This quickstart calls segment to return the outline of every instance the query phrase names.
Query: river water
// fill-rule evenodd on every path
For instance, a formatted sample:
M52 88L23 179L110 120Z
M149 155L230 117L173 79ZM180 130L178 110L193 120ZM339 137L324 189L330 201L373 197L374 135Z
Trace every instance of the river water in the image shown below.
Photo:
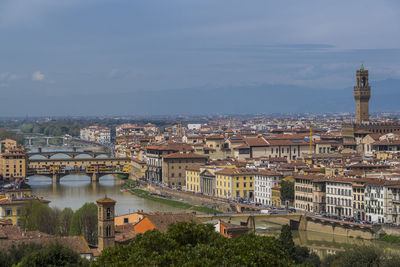
M124 181L111 175L101 177L99 182L92 182L88 176L80 175L70 175L61 178L60 183L53 183L51 178L43 176L30 176L28 184L31 186L33 194L44 198L51 201L50 206L62 209L66 207L70 207L74 210L78 209L86 202L94 202L98 199L102 198L106 195L111 198L117 201L116 206L116 214L119 215L139 210L147 212L154 211L159 211L182 212L182 210L171 206L138 197L128 192L120 191Z

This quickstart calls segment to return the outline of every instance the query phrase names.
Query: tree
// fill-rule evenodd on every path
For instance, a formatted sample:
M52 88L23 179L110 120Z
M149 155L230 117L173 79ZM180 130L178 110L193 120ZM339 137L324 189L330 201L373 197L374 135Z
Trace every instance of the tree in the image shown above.
M70 231L71 220L73 216L74 213L72 209L70 208L64 208L60 213L57 219L56 234L62 236L68 236Z
M20 219L21 221L21 226L24 230L29 231L33 231L37 230L46 233L51 234L55 234L55 229L57 221L57 218L59 211L58 209L52 209L45 204L41 203L39 200L29 200L22 208Z
M0 266L3 267L8 267L18 263L22 260L22 258L28 255L37 250L42 248L42 246L34 243L22 243L18 245L12 245L5 251L0 251Z
M325 258L322 264L323 266L334 267L338 266L349 267L361 267L388 266L398 266L400 261L400 255L396 253L381 248L376 246L353 246L343 251L335 254Z
M290 181L286 181L284 179L281 183L281 198L283 201L290 200L288 201L293 201L294 199L294 183Z
M283 225L281 229L280 237L279 238L279 242L281 247L290 257L294 257L295 253L295 245L293 239L291 230L289 225Z
M278 240L273 237L257 236L253 234L248 234L240 236L235 239L226 238L215 231L212 225L197 225L193 223L179 223L170 225L166 233L162 233L157 230L147 231L146 233L137 235L128 245L122 246L117 246L105 249L97 260L91 264L94 266L292 266L294 263L286 253L279 245Z
M98 210L96 204L92 203L86 203L74 213L71 219L70 231L70 235L83 235L88 243L93 244L97 244L97 236L98 220L97 222Z
M22 267L26 267L57 266L89 266L89 262L87 260L83 259L75 252L71 249L64 247L60 244L51 244L51 245L35 251L24 257L18 266Z

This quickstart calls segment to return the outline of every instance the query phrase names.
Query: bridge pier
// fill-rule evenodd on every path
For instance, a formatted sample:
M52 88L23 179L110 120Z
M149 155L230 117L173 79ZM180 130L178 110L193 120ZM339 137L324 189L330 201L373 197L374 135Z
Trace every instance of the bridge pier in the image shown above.
M59 174L53 174L52 177L53 183L59 183L60 181L61 175Z
M100 175L97 173L93 173L91 179L92 182L98 182L99 180Z

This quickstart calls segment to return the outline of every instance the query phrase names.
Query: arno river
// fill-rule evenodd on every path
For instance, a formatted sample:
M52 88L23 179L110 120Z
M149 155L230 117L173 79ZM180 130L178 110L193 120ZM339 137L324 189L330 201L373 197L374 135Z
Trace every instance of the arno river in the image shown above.
M52 183L52 178L41 176L31 176L28 183L32 188L32 193L51 201L50 206L62 209L66 207L70 207L75 210L81 207L86 202L94 202L106 195L111 198L117 201L116 206L116 214L120 215L138 210L148 211L164 211L179 212L179 209L165 205L161 203L155 202L138 197L128 192L121 192L121 186L124 181L109 175L101 177L99 182L92 182L88 176L80 175L72 175L68 176L62 177L60 183Z

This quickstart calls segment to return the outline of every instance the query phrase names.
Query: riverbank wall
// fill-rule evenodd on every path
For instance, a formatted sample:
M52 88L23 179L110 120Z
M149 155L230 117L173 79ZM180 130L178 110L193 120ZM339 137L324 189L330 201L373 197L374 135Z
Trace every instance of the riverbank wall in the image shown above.
M182 191L175 190L165 187L158 186L150 183L140 182L140 188L149 192L153 194L163 196L167 198L175 200L180 201L193 205L204 206L223 212L236 212L237 208L233 205L228 202L224 201L208 196L193 193Z

